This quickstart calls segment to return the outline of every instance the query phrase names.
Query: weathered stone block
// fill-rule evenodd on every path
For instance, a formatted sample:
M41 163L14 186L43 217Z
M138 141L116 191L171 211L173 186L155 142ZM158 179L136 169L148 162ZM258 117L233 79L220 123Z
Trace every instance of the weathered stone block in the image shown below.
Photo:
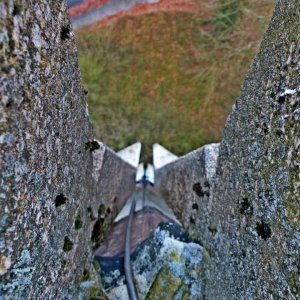
M200 148L155 171L155 178L156 184L154 187L155 191L165 199L168 205L174 212L176 216L188 231L192 237L198 240L203 244L205 239L201 237L207 230L211 230L208 225L207 221L212 209L209 203L211 189L214 184L217 160L219 151L219 144L211 144ZM209 244L204 246L209 248Z
M98 238L93 235L95 226L101 222L100 234L109 227L118 209L135 183L129 183L134 176L135 169L123 162L113 151L93 140L93 135L89 121L84 92L81 82L74 36L64 1L13 1L5 0L0 3L0 65L1 69L0 92L0 241L0 298L5 295L5 299L57 299L76 298L77 288L88 272L92 258L92 240L96 242Z

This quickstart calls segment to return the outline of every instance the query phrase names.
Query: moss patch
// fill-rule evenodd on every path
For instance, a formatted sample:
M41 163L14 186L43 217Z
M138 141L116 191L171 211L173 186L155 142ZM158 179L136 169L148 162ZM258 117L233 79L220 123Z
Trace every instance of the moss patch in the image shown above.
M182 279L174 277L168 268L163 268L156 277L156 278L151 287L147 296L146 297L147 300L162 299L169 300L173 300L176 294L182 286Z

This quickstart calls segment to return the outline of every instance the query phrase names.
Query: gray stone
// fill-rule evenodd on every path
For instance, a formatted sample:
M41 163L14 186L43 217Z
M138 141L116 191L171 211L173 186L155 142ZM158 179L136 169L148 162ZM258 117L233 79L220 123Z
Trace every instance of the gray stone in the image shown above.
M159 226L151 237L142 244L134 253L132 259L132 264L133 272L137 289L139 295L139 299L188 299L200 299L205 293L205 274L209 268L209 257L206 251L200 245L188 241L183 238L186 235L178 224L170 224L172 223ZM124 300L129 299L126 288L124 275L120 276L120 272L115 271L118 285L110 290L107 295L110 300ZM103 278L108 280L109 278Z
M253 63L242 89L242 93L233 108L225 127L218 160L212 160L212 164L207 162L202 148L161 169L156 176L160 182L157 188L165 197L179 219L196 239L205 247L210 255L215 271L207 273L206 299L300 299L300 252L300 210L299 206L300 192L300 157L299 153L300 125L300 100L299 96L300 2L296 0L277 2L273 18L262 42L260 51Z
M168 205L174 212L176 216L188 231L192 237L200 241L205 247L209 248L209 245L203 244L204 240L202 236L208 230L208 220L211 213L210 198L211 188L215 180L215 176L217 161L219 150L219 144L211 144L200 148L155 171L156 184L154 187L155 191L165 199Z
M217 182L212 192L209 225L215 231L204 236L205 244L210 244L211 253L216 266L216 277L212 282L208 299L300 299L299 257L300 241L299 236L300 214L299 202L300 196L300 180L299 175L300 159L298 143L300 135L299 110L300 105L299 92L300 2L296 0L291 1L277 1L273 18L262 42L260 51L253 63L242 89L242 93L227 121L222 142L217 170Z
M100 242L105 230L109 228L115 215L134 188L130 178L134 178L135 169L126 164L112 151L94 141L83 88L81 82L74 36L64 1L13 1L5 0L0 3L0 100L0 269L0 298L11 299L77 299L75 295L82 279L90 268L93 244ZM102 227L98 233L93 235L93 228L101 223Z
M0 97L0 170L0 297L8 299L80 299L86 297L78 290L95 287L97 296L102 288L96 275L89 279L93 247L100 243L118 211L134 188L134 168L127 165L108 148L94 140L79 72L74 36L64 2L58 1L15 1L5 0L0 3L0 52L1 66ZM227 121L221 145L207 145L156 171L156 189L164 198L185 227L200 244L207 261L192 288L192 294L207 299L300 299L299 265L300 233L299 227L300 213L299 207L300 191L299 167L300 135L299 62L300 0L278 0L272 21L262 43L260 52L254 62L244 84L241 97L237 101ZM156 278L171 273L166 268ZM196 249L190 248L185 259ZM174 269L178 274L188 269Z

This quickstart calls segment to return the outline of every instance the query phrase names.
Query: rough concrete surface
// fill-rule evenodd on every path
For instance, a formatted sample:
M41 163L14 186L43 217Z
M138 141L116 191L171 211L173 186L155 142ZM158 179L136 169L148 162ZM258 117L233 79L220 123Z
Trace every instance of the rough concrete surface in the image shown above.
M211 188L215 179L215 174L217 161L219 150L219 144L211 144L200 148L155 171L155 177L156 183L153 189L163 197L176 216L187 230L188 229L191 236L203 243L202 235L209 227L207 222L211 212L211 207L209 203Z
M285 1L281 0L277 3L272 21L264 37L259 54L254 61L242 89L242 94L236 103L224 129L224 138L221 143L219 161L217 168L217 183L212 193L210 222L211 234L205 237L206 243L212 245L212 256L216 266L216 276L207 299L300 299L300 293L300 209L299 205L300 195L300 119L299 76L300 66L299 62L300 46L300 0Z
M0 64L1 68L0 95L0 268L0 298L11 299L78 299L78 287L83 280L85 286L90 286L89 273L93 247L99 244L115 216L134 187L134 169L123 162L111 150L94 140L88 116L84 93L80 80L74 37L64 2L40 0L32 1L0 1ZM300 252L299 208L300 190L300 101L299 96L300 0L278 0L272 21L242 89L242 93L227 121L221 145L209 145L193 152L156 172L157 191L165 198L177 217L209 254L210 266L199 279L203 284L203 299L300 299Z
M0 100L0 213L0 298L11 299L60 299L75 298L76 289L82 278L88 276L92 252L92 245L99 242L100 237L93 234L93 228L100 223L104 228L108 228L117 211L111 207L122 207L126 194L119 186L125 183L130 194L130 176L134 176L134 169L121 161L112 151L94 141L89 120L84 90L81 83L74 37L64 1L16 1L6 0L0 2L0 57L1 63Z
M203 149L193 152L160 170L156 175L160 183L157 187L165 197L179 219L196 239L206 248L214 264L215 272L207 272L208 285L205 299L300 299L300 206L300 97L299 75L300 31L300 0L278 1L270 26L264 37L259 54L255 59L243 86L241 96L237 101L227 121L217 163L213 161L211 170L216 169L216 173L210 181L205 172L205 158Z

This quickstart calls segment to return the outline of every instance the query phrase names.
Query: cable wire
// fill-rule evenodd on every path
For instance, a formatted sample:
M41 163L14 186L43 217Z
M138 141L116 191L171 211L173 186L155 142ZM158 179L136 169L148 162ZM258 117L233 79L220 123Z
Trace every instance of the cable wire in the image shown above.
M132 223L136 205L136 200L134 196L131 206L130 214L129 214L127 226L126 230L125 243L124 264L126 283L129 296L130 300L138 300L138 298L136 288L133 279L133 278L130 255L131 253L131 235Z

